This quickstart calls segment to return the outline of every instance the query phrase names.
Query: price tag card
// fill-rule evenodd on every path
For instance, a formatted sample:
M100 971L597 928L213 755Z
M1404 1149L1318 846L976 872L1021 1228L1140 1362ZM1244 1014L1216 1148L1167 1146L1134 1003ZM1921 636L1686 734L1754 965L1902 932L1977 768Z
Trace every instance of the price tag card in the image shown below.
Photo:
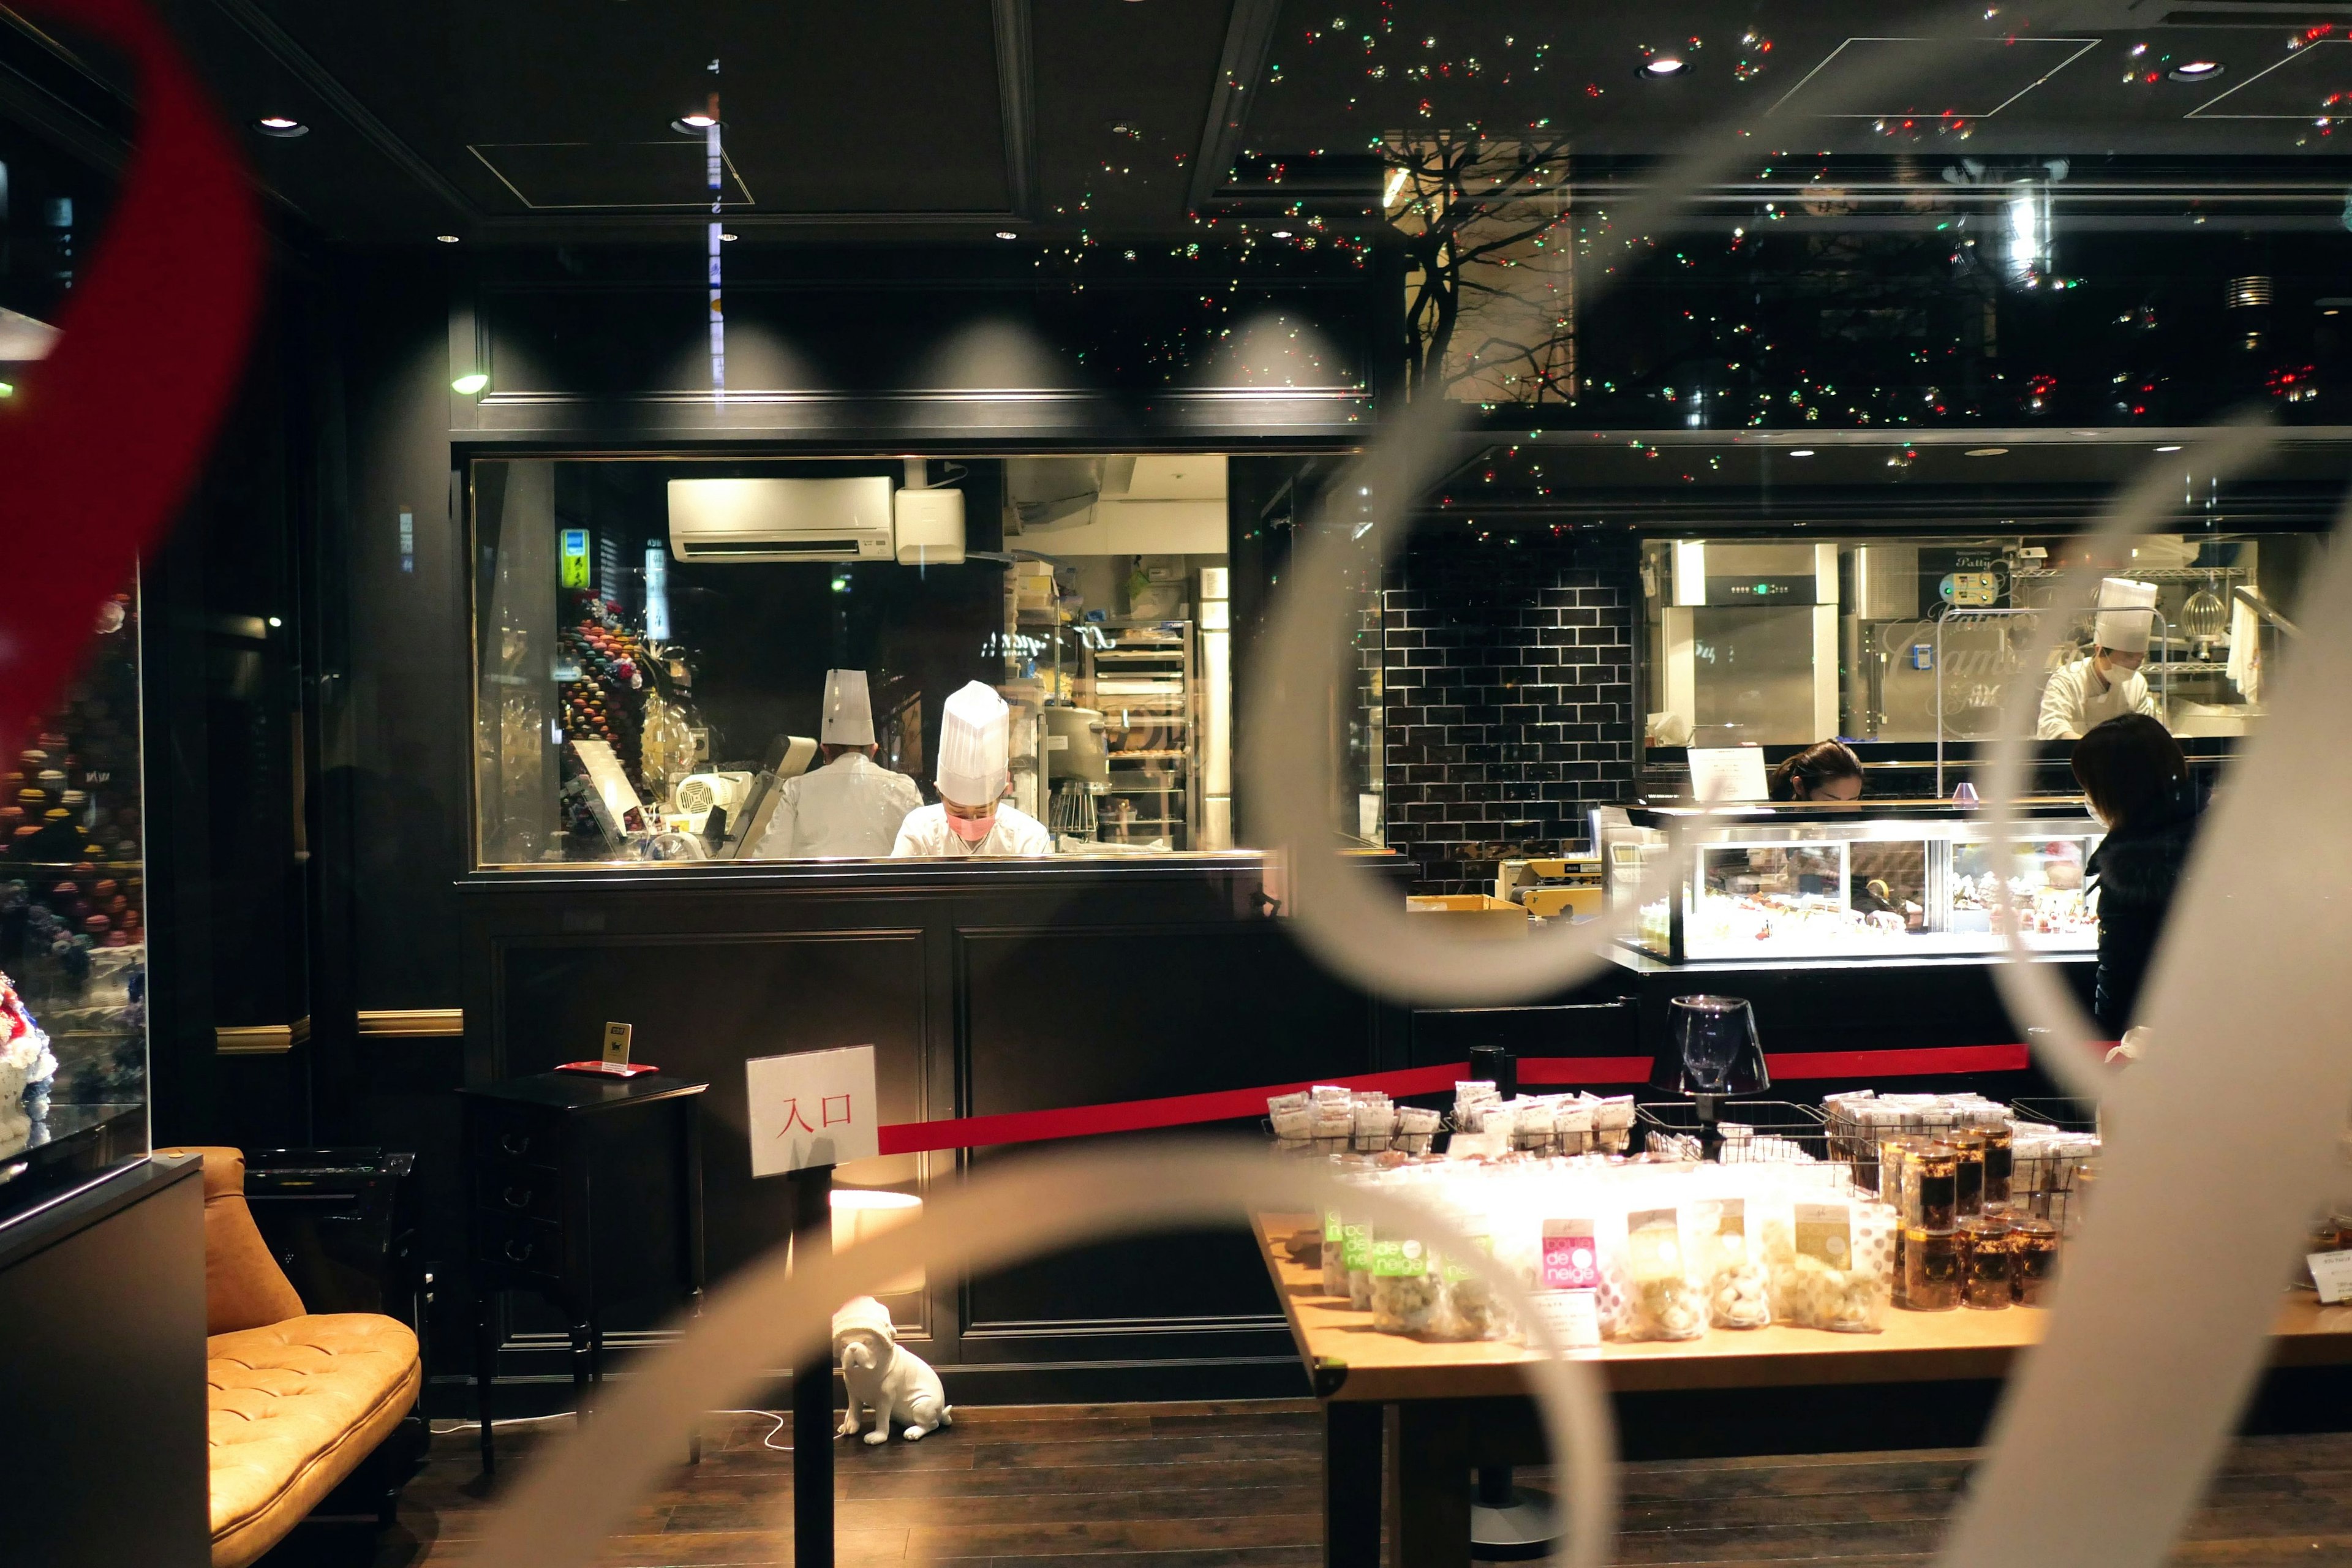
M751 1059L746 1065L752 1175L761 1177L822 1165L837 1165L878 1155L878 1106L874 1047L861 1046Z
M1539 1290L1531 1297L1539 1316L1562 1347L1570 1350L1597 1349L1601 1342L1596 1290L1591 1289Z
M2352 1299L2352 1252L2310 1253L2307 1261L2323 1303L2338 1304Z

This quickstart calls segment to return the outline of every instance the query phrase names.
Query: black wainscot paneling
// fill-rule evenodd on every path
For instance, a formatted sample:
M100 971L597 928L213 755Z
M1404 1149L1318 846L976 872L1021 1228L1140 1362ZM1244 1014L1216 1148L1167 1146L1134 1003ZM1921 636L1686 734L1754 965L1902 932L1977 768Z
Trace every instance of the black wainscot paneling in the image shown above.
M1403 1015L1325 974L1263 907L1258 858L1238 854L1142 864L919 862L867 867L585 868L478 873L463 881L467 1082L482 1083L593 1054L606 1019L632 1022L636 1058L712 1085L702 1108L711 1288L788 1234L785 1184L749 1177L742 1062L779 1052L869 1043L877 1047L886 1122L1056 1108L1316 1079L1403 1064ZM1297 1367L1255 1249L1240 1226L1081 1247L967 1280L932 1274L923 1295L890 1300L903 1331L971 1399L1091 1398L1209 1387L1237 1394L1289 1390ZM936 1190L963 1166L1024 1157L1025 1150L890 1157L842 1169L843 1182ZM561 1327L519 1302L504 1343L503 1377L561 1377ZM613 1324L616 1345L659 1326L652 1312Z

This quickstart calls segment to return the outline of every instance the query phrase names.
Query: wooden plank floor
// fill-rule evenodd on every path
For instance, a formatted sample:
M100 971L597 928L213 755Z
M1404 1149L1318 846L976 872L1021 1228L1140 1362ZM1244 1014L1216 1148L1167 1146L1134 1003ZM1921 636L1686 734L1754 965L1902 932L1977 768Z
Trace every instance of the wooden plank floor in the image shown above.
M1319 1563L1320 1417L1309 1401L1198 1405L960 1408L956 1426L914 1445L835 1445L839 1562L843 1568L933 1563L985 1568L1098 1560L1124 1568L1300 1568ZM1927 1564L1969 1468L1970 1450L1926 1451L1648 1463L1625 1466L1620 1563L1643 1565L1816 1563L1858 1568ZM2233 1448L2174 1561L2184 1568L2263 1568L2275 1563L2352 1564L2352 1435L2248 1438ZM614 1568L745 1568L790 1563L790 1454L763 1447L767 1418L716 1417L701 1467L681 1467L611 1541L602 1561ZM397 1527L382 1534L356 1526L307 1525L262 1562L261 1568L440 1568L462 1562L495 1499L482 1493L471 1429L437 1435L429 1465L405 1492ZM502 1481L522 1468L563 1423L501 1429Z

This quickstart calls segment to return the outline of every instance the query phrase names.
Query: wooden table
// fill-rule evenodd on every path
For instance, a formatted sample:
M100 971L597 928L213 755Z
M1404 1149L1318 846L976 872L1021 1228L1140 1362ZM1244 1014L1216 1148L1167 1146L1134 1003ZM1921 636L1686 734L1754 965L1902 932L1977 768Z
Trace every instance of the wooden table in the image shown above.
M1393 1506L1393 1560L1411 1568L1446 1568L1469 1563L1470 1472L1478 1466L1542 1462L1544 1452L1522 1368L1538 1357L1514 1343L1428 1342L1372 1331L1370 1316L1323 1294L1320 1272L1292 1261L1282 1244L1318 1220L1309 1215L1254 1215L1253 1226L1297 1349L1326 1413L1326 1562L1358 1568L1377 1563L1383 1501ZM1889 1308L1880 1334L1847 1334L1776 1326L1752 1331L1715 1331L1696 1342L1607 1344L1587 1353L1613 1395L1678 1394L1793 1389L1867 1388L1924 1383L1979 1384L2003 1377L2017 1353L2040 1342L2047 1313L2037 1308L1916 1313ZM2352 1306L2320 1307L2313 1296L2289 1296L2276 1332L2273 1366L2305 1367L2352 1363ZM1384 1427L1388 1458L1385 1500L1381 1467ZM1916 1392L1906 1397L1926 1406L1937 1401Z

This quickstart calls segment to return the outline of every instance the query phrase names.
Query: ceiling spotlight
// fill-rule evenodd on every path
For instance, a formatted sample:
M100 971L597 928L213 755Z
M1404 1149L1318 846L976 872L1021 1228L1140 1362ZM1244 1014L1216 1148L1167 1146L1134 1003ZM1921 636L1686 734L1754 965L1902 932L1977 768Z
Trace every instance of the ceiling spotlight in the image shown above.
M1644 77L1654 79L1661 79L1685 74L1690 68L1688 62L1681 57L1669 55L1652 56L1642 64L1641 72Z
M722 122L707 113L694 112L672 120L669 127L677 133L701 139L714 126L724 127Z
M2168 453L2178 452L2183 448L2179 444L2158 446L2155 450L2159 453Z
M1807 458L1815 455L1814 450L1811 448L1799 448L1790 450L1787 455L1793 458Z
M260 118L253 121L253 129L265 135L281 139L293 139L308 135L310 128L302 122L289 117L273 115Z
M442 234L435 237L439 243L453 245L460 243L460 237L453 234Z
M726 232L722 231L719 237L722 242L733 242L740 238L738 235L732 232Z
M486 373L471 372L455 378L451 384L452 390L461 395L471 395L481 392L488 386L489 378Z
M1018 238L1016 231L1006 229L995 231L995 237L1001 240L1010 241Z
M2197 81L2209 80L2222 73L2224 68L2217 61L2200 59L2186 62L2171 69L2168 74L2171 79L2181 81Z
M1971 458L1981 458L2005 455L2010 449L2004 447L1989 447L1967 449L1963 455Z
M1271 232L1271 237L1276 239L1288 239L1293 237L1293 231L1286 229L1279 229Z

